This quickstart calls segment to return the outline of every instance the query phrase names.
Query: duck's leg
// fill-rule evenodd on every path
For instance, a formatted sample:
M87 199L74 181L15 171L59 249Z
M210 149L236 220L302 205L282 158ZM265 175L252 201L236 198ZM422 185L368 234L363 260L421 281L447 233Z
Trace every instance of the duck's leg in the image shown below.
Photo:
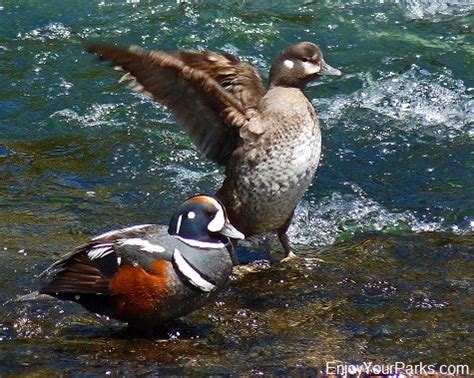
M284 250L285 256L283 260L287 260L295 258L297 258L297 256L292 252L288 237L286 233L293 217L293 212L290 217L286 222L281 228L277 229L278 238Z
M286 231L283 231L277 230L279 240L282 245L284 249L285 255L284 259L281 261L285 261L290 259L297 258L296 254L293 253L289 244L288 237L286 234Z
M233 265L234 266L240 265L237 255L237 251L236 250L238 243L239 240L237 239L230 239L231 242L233 247L231 252L230 253Z
M279 240L282 245L284 249L285 255L285 257L281 260L282 262L287 261L294 259L298 259L299 257L293 252L292 252L288 237L286 233L287 229L288 229L290 224L293 217L293 213L289 220L285 223L286 224L277 230ZM308 257L304 258L306 261L310 261L325 262L325 260L316 257L306 258Z

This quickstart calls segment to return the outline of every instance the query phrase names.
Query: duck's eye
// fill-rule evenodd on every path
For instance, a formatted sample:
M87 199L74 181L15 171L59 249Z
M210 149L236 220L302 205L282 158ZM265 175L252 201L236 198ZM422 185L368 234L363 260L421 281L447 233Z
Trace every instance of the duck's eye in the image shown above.
M301 61L303 62L307 62L310 60L307 58L301 58Z
M194 219L196 216L195 212L191 211L187 214L188 219Z

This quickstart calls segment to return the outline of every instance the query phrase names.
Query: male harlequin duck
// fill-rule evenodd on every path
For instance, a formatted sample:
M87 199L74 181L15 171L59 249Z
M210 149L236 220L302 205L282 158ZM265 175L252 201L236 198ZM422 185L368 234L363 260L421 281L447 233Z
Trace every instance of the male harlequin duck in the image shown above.
M52 265L44 273L54 272L52 279L39 293L79 303L90 311L126 322L135 329L152 327L187 314L209 302L227 281L233 266L233 247L228 238L242 239L244 236L229 223L225 209L219 201L210 196L198 195L185 201L171 219L167 233L159 225L145 224L108 232L94 238Z
M318 118L304 91L305 86L320 75L341 75L340 71L328 65L324 60L320 49L312 43L304 42L290 46L278 55L270 70L269 89L265 90L259 75L254 68L229 54L219 55L209 51L180 51L176 52L148 51L135 47L126 48L102 45L91 45L87 51L99 54L102 59L111 61L121 69L129 72L120 80L129 80L132 90L147 94L170 110L204 155L215 162L226 167L226 178L217 195L226 207L231 221L246 237L270 231L276 231L284 248L286 257L293 256L286 233L295 209L311 182L319 163L321 147L321 136Z

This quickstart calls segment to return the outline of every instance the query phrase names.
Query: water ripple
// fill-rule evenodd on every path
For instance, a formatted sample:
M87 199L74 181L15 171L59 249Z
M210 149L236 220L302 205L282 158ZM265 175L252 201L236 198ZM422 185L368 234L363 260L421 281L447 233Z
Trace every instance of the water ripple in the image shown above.
M418 215L411 211L391 211L381 204L370 198L358 185L348 183L352 190L353 194L342 194L335 192L317 202L311 201L304 201L297 207L293 221L288 232L292 243L308 246L325 246L333 244L337 240L344 240L355 235L371 231L399 233L408 231L415 232L450 231L457 233L474 231L472 222L466 222L461 225L450 225L444 223L444 218L437 218L428 220L426 215Z
M321 113L321 117L330 126L336 125L341 118L346 115L345 110L352 108L368 109L388 118L402 122L398 127L408 130L414 130L434 135L453 137L460 135L473 134L474 110L474 102L462 80L453 78L452 74L448 69L441 73L431 73L414 64L405 72L398 74L392 72L387 74L380 79L376 80L368 73L359 75L364 81L363 88L351 94L338 96L330 100L320 100L322 109L330 109Z
M433 19L434 16L443 15L461 15L467 13L472 7L472 3L456 1L430 1L408 0L404 2L406 11L408 17L412 19Z
M47 40L54 40L69 39L71 36L71 28L68 27L61 23L56 23L52 22L43 27L35 29L25 33L19 33L18 37L25 40L37 40L43 42Z

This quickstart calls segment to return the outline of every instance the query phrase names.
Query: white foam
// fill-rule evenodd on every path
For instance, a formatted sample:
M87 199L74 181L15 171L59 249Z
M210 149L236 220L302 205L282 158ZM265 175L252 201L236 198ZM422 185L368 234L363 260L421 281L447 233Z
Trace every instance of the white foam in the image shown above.
M469 1L455 0L446 0L442 1L436 0L405 0L404 3L408 18L415 19L426 19L433 20L434 16L443 15L461 15L473 9L472 5Z
M28 40L40 40L38 41L52 40L69 39L71 36L71 28L68 27L61 23L50 23L45 26L40 28L35 29L23 34L19 32L18 37Z
M456 231L453 227L445 225L440 221L421 219L410 211L395 212L391 211L381 204L367 196L365 192L356 185L352 183L353 194L341 194L336 192L316 203L304 201L297 207L293 221L289 229L288 234L292 243L301 245L322 246L331 245L341 236L351 236L371 231L383 232L389 229L395 229L416 232L451 230Z
M110 121L114 113L124 105L122 104L94 104L88 108L86 112L82 115L73 110L68 108L57 111L51 114L50 118L61 118L65 120L69 123L73 123L76 122L85 127L110 126L114 125L117 126L122 124L117 120Z
M217 170L212 171L206 170L207 166L201 167L188 168L184 166L176 164L174 162L161 168L161 172L169 172L169 179L174 186L189 195L205 191L210 183L213 187L217 187L223 181L224 175ZM195 155L205 163L208 164L203 157L199 157L193 150L193 155ZM184 152L183 155L185 157L184 162L190 162L189 157ZM175 155L187 150L179 150ZM173 159L172 155L169 159Z
M408 70L401 74L389 73L380 79L374 80L369 73L357 75L363 82L363 88L348 95L337 96L330 100L319 100L316 108L323 110L319 115L329 127L337 125L340 120L345 118L344 111L350 108L363 108L368 109L388 118L402 121L399 127L408 131L413 130L426 134L453 137L461 135L468 135L474 132L472 126L474 119L474 101L469 94L462 80L453 78L451 71L446 70L442 73L430 73L414 64ZM355 128L361 125L355 124L347 126Z

